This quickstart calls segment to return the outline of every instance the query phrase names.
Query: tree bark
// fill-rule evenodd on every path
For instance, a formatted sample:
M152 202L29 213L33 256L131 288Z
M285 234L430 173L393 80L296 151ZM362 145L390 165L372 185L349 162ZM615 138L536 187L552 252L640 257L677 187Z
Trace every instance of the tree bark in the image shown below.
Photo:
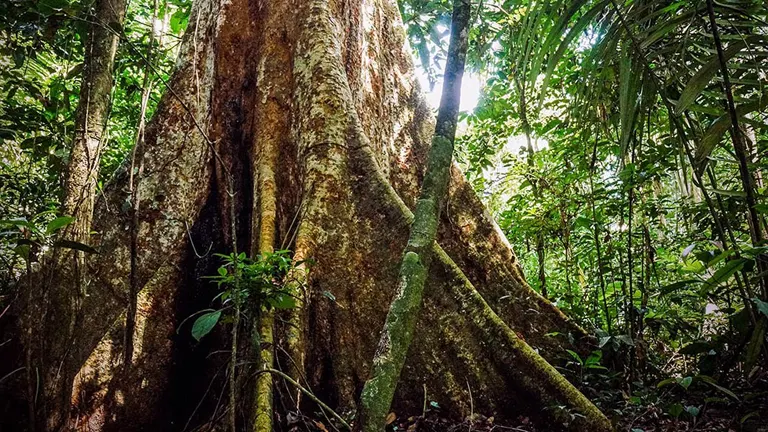
M137 307L132 365L123 369L123 333L130 289L132 215L120 211L127 194L127 176L116 179L96 205L95 243L100 253L86 257L88 297L76 308L68 295L75 282L73 269L66 267L35 273L27 310L48 298L49 312L31 325L22 342L33 349L34 367L40 373L39 417L46 419L46 430L176 430L222 420L217 396L226 388L226 356L218 353L232 343L223 325L196 345L190 337L188 316L209 306L217 290L201 276L213 274L219 262L205 251L230 253L237 237L239 250L266 250L277 243L294 251L296 261L311 258L315 263L295 270L297 308L275 317L275 324L246 322L252 330L273 328L274 364L340 413L353 408L366 378L397 279L401 253L405 246L434 123L418 88L396 5L390 0L323 1L201 0L194 4L173 78L148 128L139 156L145 165L138 188ZM548 423L552 411L541 409L564 404L586 416L585 428L609 430L606 418L544 360L557 361L568 342L552 332L571 333L580 341L571 348L584 353L590 343L584 332L527 284L510 245L454 164L426 288L423 308L392 407L398 415L421 412L426 383L429 397L458 417L469 413L468 381L473 389L474 410L503 418L525 413ZM254 427L263 403L255 400L264 394L240 391L237 403L237 428ZM282 419L299 404L306 413L313 402L297 398L295 389L284 390L282 379L274 378L275 410ZM224 168L232 175L234 193L229 193ZM255 385L250 377L242 375L241 389Z
M114 60L119 39L117 35L122 29L127 4L125 0L96 0L88 41L85 47L85 56L79 103L75 115L75 133L65 179L62 212L76 219L68 228L72 240L86 243L90 232L100 159L110 106L110 99L113 82Z

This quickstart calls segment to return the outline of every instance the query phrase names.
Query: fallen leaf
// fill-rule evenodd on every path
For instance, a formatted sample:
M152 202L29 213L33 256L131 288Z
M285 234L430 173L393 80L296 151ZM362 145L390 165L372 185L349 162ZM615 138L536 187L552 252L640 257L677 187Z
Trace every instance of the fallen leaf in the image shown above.
M396 417L396 414L393 412L391 412L387 415L385 424L388 425L395 421Z

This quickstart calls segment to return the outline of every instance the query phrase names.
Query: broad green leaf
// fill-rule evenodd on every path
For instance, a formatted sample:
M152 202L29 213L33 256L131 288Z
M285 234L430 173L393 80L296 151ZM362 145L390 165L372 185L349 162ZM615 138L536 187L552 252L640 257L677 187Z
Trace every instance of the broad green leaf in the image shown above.
M533 83L537 80L544 60L551 52L555 45L560 39L568 23L583 6L587 3L586 0L577 0L570 3L568 8L564 13L560 14L558 21L551 29L543 43L538 48L538 53L534 58L528 79ZM528 37L534 37L533 34Z
M628 346L633 346L635 345L633 340L631 336L627 335L618 335L614 337L621 342Z
M677 418L681 415L684 410L684 408L681 404L677 403L675 403L668 407L668 412L673 418Z
M712 189L713 192L719 195L725 196L736 197L742 197L740 198L746 197L746 193L743 191L735 191L719 189Z
M605 346L611 339L611 336L604 336L599 339L598 347L601 348Z
M587 365L599 365L601 361L603 355L602 351L598 350L592 352L586 360L585 363Z
M694 355L703 353L708 351L712 348L712 344L706 341L697 341L689 344L679 350L680 354L690 355Z
M634 63L628 48L624 48L620 62L619 112L620 120L620 151L622 156L627 154L627 150L633 133L637 115L637 108L639 85L642 73L636 70Z
M743 424L750 419L754 417L758 417L760 416L760 412L758 411L753 411L747 414L742 417L741 418L739 422L741 424Z
M704 284L702 290L702 294L704 294L710 290L729 280L734 274L742 269L748 260L743 258L739 258L734 260L730 260L713 274Z
M25 219L23 218L15 218L17 219L12 219L0 220L0 226L4 225L6 226L21 227L30 228L34 228L34 225Z
M189 10L179 9L171 16L170 23L170 27L172 32L176 34L181 34L187 26L189 17Z
M280 295L272 300L271 304L274 308L279 309L291 309L296 307L296 299L289 295Z
M659 23L646 32L648 36L644 38L640 44L642 50L646 51L651 45L670 34L674 30L681 24L684 23L689 22L695 11L693 8L687 11L670 20L659 20Z
M53 246L56 247L78 250L84 252L92 254L97 254L98 252L96 249L88 245L79 242L68 240L59 240L54 242Z
M221 315L221 311L211 312L204 314L197 318L192 328L191 332L193 337L198 341L203 337L209 333L218 322Z
M571 350L567 349L566 348L566 352L579 364L583 364L583 361L579 355L575 352Z
M696 73L687 83L675 107L675 113L679 115L689 106L694 102L699 95L709 84L720 69L720 61L717 54L713 54L709 59ZM759 38L750 37L745 40L738 40L731 43L724 51L724 59L726 62L732 58L745 48L748 42L753 43L759 41Z
M768 302L763 301L758 298L754 298L752 299L756 306L759 312L763 314L767 317L768 317Z
M729 114L722 114L715 120L712 123L703 135L696 146L695 155L695 160L696 168L699 172L703 171L710 156L716 147L722 140L723 136L729 129L731 125L731 120ZM743 118L746 114L763 109L768 105L768 98L761 98L756 101L752 101L739 105L736 110L739 118Z
M656 387L659 388L672 384L677 383L677 380L674 378L669 378L659 382Z
M687 376L683 378L679 380L678 379L678 384L682 387L687 390L693 381L693 379L691 376Z
M49 222L46 228L46 234L50 235L62 228L68 225L74 221L74 218L70 216L61 216Z
M27 260L31 257L29 256L30 250L30 246L28 245L23 245L23 244L17 246L13 249L14 253L20 257L25 260Z
M706 383L711 386L738 401L739 397L734 393L730 390L722 386L718 385L715 379L709 376L705 375L697 375L696 379Z
M595 16L609 5L611 0L606 0L597 4L580 17L578 21L573 25L564 38L556 51L549 59L542 86L540 93L539 108L543 103L549 80L557 64L563 56L565 52L575 38L582 33L589 24L593 22Z

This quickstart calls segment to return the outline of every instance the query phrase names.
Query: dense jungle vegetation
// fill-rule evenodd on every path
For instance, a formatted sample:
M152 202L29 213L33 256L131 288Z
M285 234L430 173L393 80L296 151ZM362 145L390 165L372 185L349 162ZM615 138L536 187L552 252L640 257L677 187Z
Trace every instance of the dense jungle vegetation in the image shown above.
M587 352L563 347L551 363L623 431L676 430L761 431L768 425L768 180L768 60L768 8L762 0L472 0L466 75L482 84L476 107L460 112L454 158L511 245L529 285L594 337ZM95 253L89 241L58 236L73 220L61 211L64 182L76 127L76 115L93 14L92 0L5 0L0 5L0 319L8 321L21 297L25 279L45 254L59 248ZM97 197L119 176L133 175L132 152L170 83L183 33L190 22L191 0L130 0L124 22L107 25L119 37L96 191ZM416 67L428 93L442 85L451 23L451 0L399 0L399 8ZM287 250L263 254L263 261L215 249L224 256L219 272L204 283L235 286L250 271L270 293L262 299L266 310L292 309L296 303L272 284L294 270ZM525 415L497 425L492 412L474 412L460 419L425 396L422 416L387 419L390 430L541 430ZM212 331L222 313L211 310L195 322L191 333L197 341ZM14 366L0 376L0 386L7 385L25 373ZM571 335L553 331L546 337L567 340ZM225 291L222 300L240 295L234 288ZM6 331L0 345L15 345ZM306 426L328 431L322 422ZM127 212L134 204L128 199L122 204ZM335 302L334 292L322 293Z

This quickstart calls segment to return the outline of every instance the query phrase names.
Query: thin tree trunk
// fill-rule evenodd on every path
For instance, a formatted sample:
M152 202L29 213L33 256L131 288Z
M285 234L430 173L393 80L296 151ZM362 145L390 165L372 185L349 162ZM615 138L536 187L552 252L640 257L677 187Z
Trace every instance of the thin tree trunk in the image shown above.
M714 11L713 0L707 0L707 5L709 20L720 64L720 69L723 80L723 87L726 98L726 105L731 122L730 134L739 166L739 170L742 186L746 196L746 200L750 237L754 247L762 246L764 239L764 232L757 209L757 200L755 196L754 181L749 165L748 156L748 150L743 138L734 101L727 62L724 55ZM766 327L768 327L768 318L761 316L756 326L749 348L745 366L748 371L752 369L756 363L762 347L765 341ZM760 288L760 296L763 301L768 301L768 256L764 254L759 254L756 259Z
M559 210L562 234L562 239L565 255L565 271L567 291L570 303L573 304L575 297L570 276L571 266L574 265L574 260L571 245L570 221L566 214L566 210L562 206Z
M414 219L401 266L396 296L390 307L375 357L370 379L366 382L361 393L356 430L367 432L378 432L383 428L411 341L416 323L421 310L423 293L430 263L433 245L436 239L441 210L447 194L460 101L461 87L467 50L470 12L470 0L454 0L450 39L440 106L427 164L427 168L414 214Z
M273 253L277 240L278 209L277 188L277 175L280 147L284 138L280 132L288 129L285 116L279 114L287 105L282 90L290 87L289 74L277 73L280 69L280 63L290 62L289 54L278 44L263 44L259 55L264 57L269 64L259 70L257 96L259 106L254 143L251 153L253 158L252 172L257 173L254 189L254 206L252 219L251 256ZM256 383L252 391L253 406L249 416L251 424L249 430L256 432L269 432L273 431L274 401L273 374L263 373L256 376ZM251 330L253 345L252 349L256 354L256 365L259 370L274 368L275 359L275 311L269 310L260 313ZM266 13L265 27L271 32L279 28L279 15L285 13L284 6L265 3Z
M527 101L525 93L525 81L521 82L515 75L515 80L520 97L520 113L521 121L527 144L527 161L528 165L532 170L534 167L534 157L536 149L531 136L531 128L527 116ZM542 215L539 228L536 234L535 248L537 257L538 267L538 276L540 293L545 298L549 299L547 285L545 263L545 244L544 231L546 220ZM539 182L534 179L531 183L535 195L539 196Z
M114 60L119 39L116 32L121 32L127 4L125 0L96 0L89 37L85 49L85 60L78 107L75 116L75 133L66 175L64 181L64 190L62 212L75 218L69 228L71 240L86 243L90 231L99 169L100 157L104 144L106 126L110 104L110 98L113 82Z
M81 243L89 243L101 152L103 147L112 91L114 60L119 39L115 33L121 31L127 5L126 0L97 0L94 5L88 37L85 44L84 65L78 104L75 115L75 130L66 172L63 179L62 213L74 217L74 221L62 233L67 240ZM66 328L65 333L77 332L77 318L87 295L88 272L85 253L78 251L70 251L60 254L56 250L53 255L44 259L46 266L35 275L29 274L29 285L25 291L24 309L19 314L25 330L23 336L27 377L30 389L35 388L34 395L29 395L29 423L32 431L54 429L65 421L62 409L64 402L61 394L54 400L46 400L46 385L58 388L59 384L50 382L50 378L57 376L58 372L45 376L50 370L40 370L44 359L55 356L46 348L46 322L51 315L56 322L55 328ZM56 276L58 268L68 264L72 267L71 285L62 291L50 286L61 283ZM69 340L55 342L66 346Z
M594 177L597 160L597 155L598 137L596 136L590 165L589 182L590 189L589 198L592 216L593 234L593 239L595 247L597 262L597 270L601 293L602 297L602 301L608 334L612 334L612 328L611 317L607 303L603 262L601 247L601 242L599 236L601 226L598 221L598 217L596 212L594 182Z
M546 277L545 262L545 253L543 232L538 232L536 238L536 250L538 266L538 272L539 286L541 294L545 298L549 299Z

